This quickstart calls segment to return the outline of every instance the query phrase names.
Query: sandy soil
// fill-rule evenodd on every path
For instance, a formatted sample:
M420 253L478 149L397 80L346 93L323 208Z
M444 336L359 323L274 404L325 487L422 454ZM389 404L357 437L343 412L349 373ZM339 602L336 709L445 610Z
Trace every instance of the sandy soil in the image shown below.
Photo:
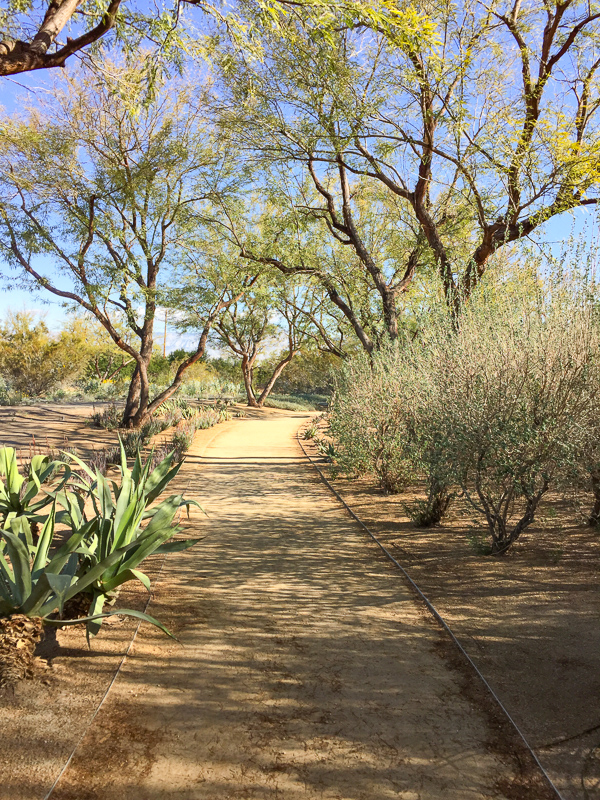
M166 560L149 609L179 636L178 644L143 625L131 655L52 796L52 800L219 800L229 798L303 798L456 800L548 797L517 744L466 676L454 667L443 636L415 601L394 570L343 511L303 458L293 434L307 415L263 412L199 433L180 476L180 487L201 501L208 516L194 512L185 534L204 533L207 538L195 548ZM22 684L0 709L3 743L0 789L1 800L41 800L85 729L131 635L132 625L126 621L99 638L92 657L84 653L82 631L59 632L46 682Z
M102 409L107 403L78 403L29 406L0 406L0 446L11 446L16 448L21 456L26 459L37 453L45 454L51 450L74 448L80 453L87 454L92 450L115 444L117 440L116 433L91 427L86 424L94 411Z
M467 505L456 504L442 526L428 530L416 529L406 515L405 504L422 495L416 488L394 496L383 496L370 479L350 480L338 475L332 484L363 522L375 533L413 577L447 621L513 716L566 800L596 800L600 799L600 598L597 587L600 568L600 534L579 524L576 512L560 498L548 497L535 521L506 557L496 558L480 554L486 531L481 522ZM309 441L304 443L311 455L330 478L332 470ZM582 498L585 507L591 507L591 498Z

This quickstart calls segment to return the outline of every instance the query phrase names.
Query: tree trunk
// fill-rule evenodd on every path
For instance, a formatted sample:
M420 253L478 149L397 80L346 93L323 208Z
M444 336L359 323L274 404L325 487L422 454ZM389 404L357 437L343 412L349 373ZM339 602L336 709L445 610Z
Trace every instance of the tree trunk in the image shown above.
M256 408L259 407L253 387L253 367L254 359L244 354L242 358L242 371L245 388L247 396L247 406Z
M141 384L138 365L136 366L130 384L123 414L122 421L122 426L126 428L132 427L132 420L139 407L140 391L140 386Z
M149 416L148 412L150 387L147 369L150 361L152 343L149 347L148 345L143 346L140 360L138 362L131 381L122 420L123 427L128 428L138 428L146 421Z
M292 351L289 355L278 364L272 374L271 377L258 398L257 405L259 407L263 407L265 401L271 392L276 381L284 369L291 361L294 356L298 351Z

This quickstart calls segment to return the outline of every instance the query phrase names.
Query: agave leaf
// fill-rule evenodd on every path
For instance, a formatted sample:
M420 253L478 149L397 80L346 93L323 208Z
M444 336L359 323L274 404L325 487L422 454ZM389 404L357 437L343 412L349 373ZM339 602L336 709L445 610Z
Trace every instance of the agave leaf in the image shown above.
M27 483L25 492L21 500L22 506L26 508L41 490L41 482L33 466L33 461L30 470L29 479Z
M31 575L29 561L29 554L26 547L16 534L0 529L0 536L4 537L6 541L6 550L11 563L14 576L14 582L15 600L20 607L31 592Z
M39 573L45 568L48 558L48 554L53 538L55 530L56 506L56 502L54 502L51 511L40 532L33 564L32 567L32 580L37 580Z
M133 540L141 522L144 509L143 504L140 504L138 498L134 498L126 509L117 524L117 516L115 512L115 524L114 543L117 548Z
M78 528L81 524L83 517L83 511L85 500L73 492L67 491L57 491L54 495L55 502L61 505L65 511L62 516L67 517L72 528Z
M150 593L151 587L150 580L146 574L136 569L125 569L118 572L118 575L109 580L102 583L102 589L105 593L113 591L124 583L133 580L139 580Z
M188 539L182 539L164 543L157 548L154 552L156 554L167 554L184 551L195 545L206 537L198 537L200 538Z
M121 460L121 464L122 480L126 477L131 477L131 473L128 467L127 462L127 458L122 440L119 435L120 456Z
M13 447L0 448L0 473L6 480L6 493L10 496L14 494L18 495L25 479L19 474L17 464L16 453Z
M100 592L93 597L89 610L88 617L83 619L86 623L86 638L89 648L91 639L99 633L103 620L106 616L110 616L110 612L103 613L103 608L106 601L106 595Z
M152 532L159 529L170 527L173 521L175 515L178 509L185 505L195 505L200 507L196 501L190 500L184 500L182 495L173 495L160 503L153 514L149 523L146 528L146 532Z
M175 464L172 468L171 466L173 459L173 453L169 453L155 468L148 476L144 489L147 499L148 504L152 503L162 492L166 486L177 474L181 467L181 463Z
M115 574L119 574L121 570L132 569L138 566L144 559L153 554L160 545L170 537L171 533L171 529L167 529L148 534L145 530L132 545L131 551L128 555L121 563L118 570Z
M121 519L129 507L133 493L133 482L130 474L123 473L120 489L115 493L116 499L114 518L114 527L116 531L120 528Z
M82 459L71 453L67 453L66 451L61 451L65 455L74 462L90 477L92 481L95 481L96 476L94 472L90 468Z
M139 449L136 454L136 455L132 469L132 480L135 486L139 485L143 476L143 469Z
M76 552L84 540L85 534L85 529L80 529L77 533L73 534L54 554L51 560L46 567L47 571L54 573L60 573L67 562L72 553Z
M109 484L105 477L98 472L98 499L102 516L106 518L110 517L113 511L114 507L111 491Z
M57 574L49 573L45 573L49 585L54 595L54 599L61 615L63 612L65 597L74 580L74 576L67 573Z
M92 585L95 582L101 579L106 570L121 559L131 548L135 546L135 542L116 550L82 575L78 579L70 588L65 595L65 601ZM45 616L45 614L40 615Z
M31 527L27 517L21 516L15 516L9 515L8 521L8 527L25 545L28 549L29 553L32 553L35 549L33 544L33 540L31 532Z
M16 592L15 577L13 569L5 559L1 553L0 555L0 594L5 601L12 603L16 608ZM4 546L4 541L2 543Z
M61 620L44 618L44 623L59 627L87 622L87 623L113 616L130 616L152 624L157 627L175 641L179 641L161 622L147 613L131 609L119 608L111 611L100 614L91 615L87 617L74 620Z

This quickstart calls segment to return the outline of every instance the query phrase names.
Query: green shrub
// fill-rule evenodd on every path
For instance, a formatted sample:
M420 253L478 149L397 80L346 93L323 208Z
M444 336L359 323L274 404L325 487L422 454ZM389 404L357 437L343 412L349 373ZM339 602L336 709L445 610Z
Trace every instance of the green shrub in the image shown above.
M474 304L464 311L457 334L441 327L428 339L422 372L428 376L421 423L424 437L436 441L436 461L443 460L468 502L486 518L493 552L504 552L532 522L541 499L551 487L557 488L571 481L578 470L598 406L594 399L598 392L598 332L590 304L576 296L569 298L557 292L534 304Z
M600 329L594 304L588 293L564 281L532 294L482 292L463 309L457 325L446 313L428 312L420 321L420 335L412 341L399 341L367 357L356 357L343 367L331 408L331 429L337 445L339 466L349 472L375 474L383 491L398 491L408 481L425 478L427 496L406 509L417 525L430 525L441 521L458 491L481 514L487 525L492 553L505 552L532 523L541 500L551 488L557 490L597 479L595 512L600 508L600 422Z
M410 375L403 352L397 346L389 346L374 355L372 359L362 354L343 366L338 379L338 384L331 405L330 421L332 433L338 445L338 461L340 468L349 473L375 475L383 493L397 493L414 478L415 467L414 442L414 421L411 403Z
M110 430L117 430L121 425L123 413L116 405L110 404L105 408L92 414L90 418L91 424L95 427Z

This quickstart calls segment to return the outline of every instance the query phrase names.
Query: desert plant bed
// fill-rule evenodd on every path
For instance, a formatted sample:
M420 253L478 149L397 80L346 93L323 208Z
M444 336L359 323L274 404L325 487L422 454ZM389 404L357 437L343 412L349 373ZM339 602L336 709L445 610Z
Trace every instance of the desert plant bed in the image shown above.
M320 442L328 440L328 424L321 420L317 437L301 442L340 495L406 569L451 626L457 637L499 694L566 798L596 798L600 779L600 722L597 705L600 669L600 643L598 579L600 568L600 533L586 524L592 494L569 497L550 492L540 507L538 517L507 554L491 556L485 519L476 516L469 504L457 498L441 525L419 529L406 513L419 501L426 501L425 483L414 482L398 494L384 494L375 475L351 478L340 473L339 467L324 455Z

